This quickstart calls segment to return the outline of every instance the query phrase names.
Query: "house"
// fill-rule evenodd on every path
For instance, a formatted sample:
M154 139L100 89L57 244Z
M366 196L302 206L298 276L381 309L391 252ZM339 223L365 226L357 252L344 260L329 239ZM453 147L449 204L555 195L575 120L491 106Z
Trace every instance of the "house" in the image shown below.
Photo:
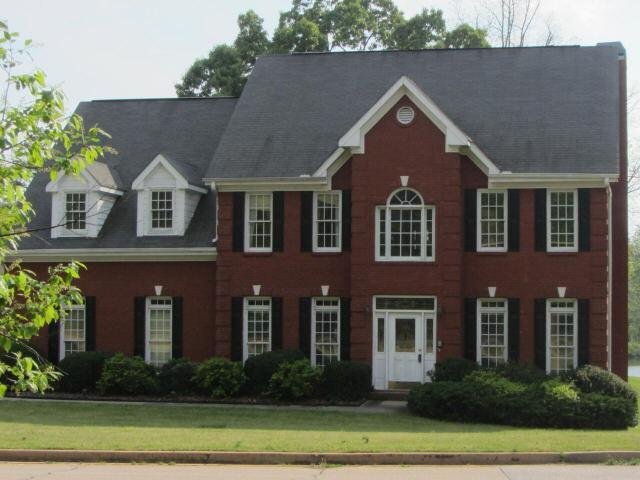
M89 267L79 280L87 305L70 308L65 322L41 334L37 342L54 362L75 351L93 349L140 355L155 366L182 355L197 361L215 355L240 360L273 349L301 349L316 366L346 359L370 363L375 389L395 388L424 381L438 359L465 356L487 366L510 360L534 363L550 372L560 372L588 362L627 376L627 167L625 51L618 42L588 47L565 47L293 54L260 57L240 98L147 99L82 102L76 110L89 125L96 123L112 135L111 145L117 150L76 177L38 175L27 190L37 212L31 228L45 228L23 240L16 255L31 269L42 273L50 263L77 258Z

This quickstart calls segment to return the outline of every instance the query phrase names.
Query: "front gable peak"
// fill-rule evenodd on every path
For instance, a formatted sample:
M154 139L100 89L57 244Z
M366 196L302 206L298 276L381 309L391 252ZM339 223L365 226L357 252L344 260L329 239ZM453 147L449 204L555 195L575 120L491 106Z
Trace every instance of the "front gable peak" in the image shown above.
M202 183L198 173L193 166L185 163L172 160L160 152L143 170L133 181L132 186L132 190L142 190L149 188L148 181L151 177L158 176L164 176L167 188L170 186L178 189L189 190L204 194L207 191L202 187Z

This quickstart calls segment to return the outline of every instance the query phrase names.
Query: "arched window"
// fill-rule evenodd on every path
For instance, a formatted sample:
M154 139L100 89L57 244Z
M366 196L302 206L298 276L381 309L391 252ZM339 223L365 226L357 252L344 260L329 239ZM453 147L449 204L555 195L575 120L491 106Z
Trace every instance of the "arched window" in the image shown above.
M400 189L391 194L386 205L377 207L376 212L377 231L376 236L376 260L383 261L434 261L434 232L435 208L424 204L423 200L419 193L411 189Z

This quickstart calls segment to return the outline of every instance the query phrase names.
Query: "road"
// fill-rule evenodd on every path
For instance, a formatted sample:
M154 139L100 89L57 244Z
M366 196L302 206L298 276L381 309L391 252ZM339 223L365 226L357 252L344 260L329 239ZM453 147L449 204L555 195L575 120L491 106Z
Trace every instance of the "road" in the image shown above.
M640 466L569 465L513 466L410 466L306 466L176 465L105 464L41 463L0 463L0 480L25 480L29 479L66 480L125 480L201 480L205 479L244 480L423 480L576 480L640 480Z

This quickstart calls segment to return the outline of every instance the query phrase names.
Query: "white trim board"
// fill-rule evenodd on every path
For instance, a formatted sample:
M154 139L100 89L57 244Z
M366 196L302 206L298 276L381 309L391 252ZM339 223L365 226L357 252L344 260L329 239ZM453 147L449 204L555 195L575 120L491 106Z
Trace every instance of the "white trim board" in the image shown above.
M7 257L8 261L20 260L24 262L49 263L75 260L85 262L128 262L165 261L169 262L180 261L217 261L217 249L213 247L188 247L186 248L94 248L72 249L30 249L20 250L10 253Z

